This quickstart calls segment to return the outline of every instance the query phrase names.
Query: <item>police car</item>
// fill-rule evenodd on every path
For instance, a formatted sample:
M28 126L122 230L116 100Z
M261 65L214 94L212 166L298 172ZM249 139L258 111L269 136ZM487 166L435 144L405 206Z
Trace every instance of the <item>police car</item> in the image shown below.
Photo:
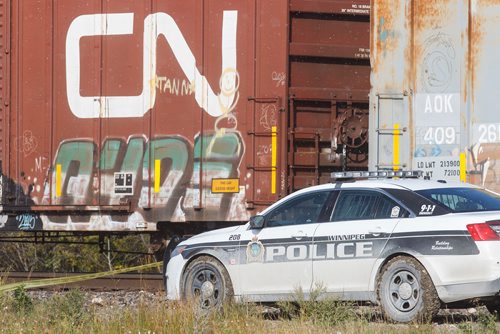
M419 173L408 172L360 172L358 176L368 177L364 180L347 179L300 190L280 200L242 226L225 228L200 234L180 243L173 251L166 272L167 299L199 298L204 309L216 307L229 299L266 302L294 299L300 289L306 296L319 286L327 297L359 301L369 301L379 304L388 319L399 322L429 319L445 304L463 304L472 300L482 302L491 310L498 310L500 288L500 196L482 188L462 183L451 183L414 178ZM343 177L356 176L344 172Z

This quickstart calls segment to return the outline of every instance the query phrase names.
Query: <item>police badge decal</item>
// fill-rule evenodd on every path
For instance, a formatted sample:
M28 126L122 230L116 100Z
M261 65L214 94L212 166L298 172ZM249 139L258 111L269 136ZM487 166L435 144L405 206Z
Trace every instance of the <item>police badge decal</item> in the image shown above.
M246 251L247 257L247 263L259 262L263 262L264 258L265 248L263 244L259 241L257 236L254 236L250 242L248 243Z

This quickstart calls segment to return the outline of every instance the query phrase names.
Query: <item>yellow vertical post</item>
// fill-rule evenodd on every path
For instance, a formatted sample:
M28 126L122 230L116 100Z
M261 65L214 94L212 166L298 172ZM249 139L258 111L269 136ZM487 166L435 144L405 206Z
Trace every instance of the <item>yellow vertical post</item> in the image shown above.
M160 176L161 164L161 160L157 159L155 160L154 177L154 192L157 193L160 191Z
M61 183L62 166L61 164L57 164L56 167L56 197L61 197L62 190Z
M465 152L462 152L461 151L459 161L460 159L460 181L462 182L466 182L466 156Z
M399 158L400 154L399 142L400 132L399 128L400 126L397 122L393 127L393 170L395 171L399 170L399 166L400 162Z
M277 127L273 125L272 130L272 141L271 145L272 151L271 174L271 193L274 194L276 193L276 181L277 151Z

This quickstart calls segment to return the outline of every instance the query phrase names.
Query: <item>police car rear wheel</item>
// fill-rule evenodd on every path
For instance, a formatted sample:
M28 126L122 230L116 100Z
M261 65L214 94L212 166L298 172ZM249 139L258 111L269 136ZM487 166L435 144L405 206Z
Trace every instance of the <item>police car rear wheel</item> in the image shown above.
M440 302L433 284L426 270L419 262L412 258L408 257L396 257L388 262L384 267L379 277L378 286L378 297L385 317L389 320L405 323L415 321L430 321L435 314L439 311L440 306Z
M195 300L203 310L208 310L221 307L224 302L228 301L233 294L233 290L231 281L229 275L224 267L220 262L213 258L208 256L203 256L196 259L188 265L185 273L184 294L185 298L189 300Z

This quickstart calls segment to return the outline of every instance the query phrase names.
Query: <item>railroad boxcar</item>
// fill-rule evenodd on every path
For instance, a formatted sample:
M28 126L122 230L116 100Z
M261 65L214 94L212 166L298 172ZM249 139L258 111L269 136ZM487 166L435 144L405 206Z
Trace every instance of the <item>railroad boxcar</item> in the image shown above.
M284 0L275 1L257 0L152 0L148 1L116 0L55 1L45 0L0 0L0 124L1 198L0 231L71 232L84 233L126 232L159 234L163 236L194 233L222 225L245 222L250 216L294 190L319 183L330 182L330 172L346 169L366 169L368 164L368 114L370 82L370 1Z
M369 163L370 168L388 168L421 169L434 179L468 181L496 191L500 190L499 168L500 152L500 112L496 111L500 72L500 38L497 32L500 22L500 2L493 1L462 0L458 1L424 0L393 1L371 1L371 73Z

